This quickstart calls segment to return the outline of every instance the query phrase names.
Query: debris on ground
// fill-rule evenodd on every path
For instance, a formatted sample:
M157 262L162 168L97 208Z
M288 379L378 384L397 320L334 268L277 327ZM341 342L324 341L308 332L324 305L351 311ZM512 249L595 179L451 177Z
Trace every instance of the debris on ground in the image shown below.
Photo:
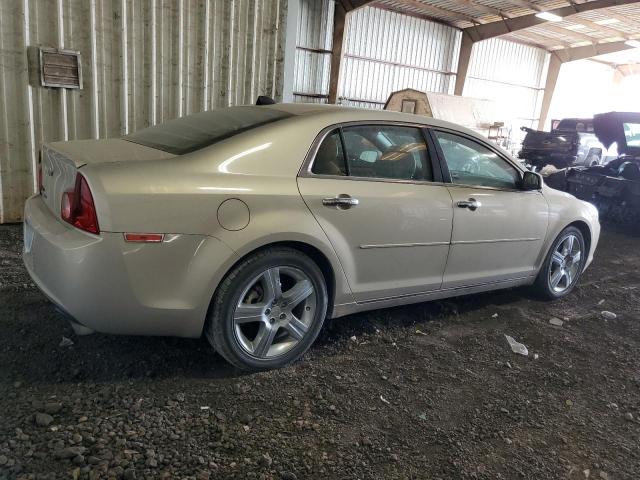
M556 317L552 317L549 321L550 324L556 326L560 327L563 326L564 321Z
M526 346L524 344L517 342L514 338L510 336L505 334L505 336L509 344L509 345L514 353L526 356L528 355L528 350Z
M362 313L328 321L304 359L283 369L246 375L232 368L202 339L89 335L77 341L67 321L37 289L31 286L20 256L21 225L0 226L0 479L24 480L71 479L266 479L271 480L358 479L575 480L600 478L600 470L612 480L638 480L640 469L638 442L640 406L638 399L640 352L640 251L637 238L604 227L595 259L571 294L551 303L532 299L525 288L458 297L445 305L438 301ZM503 331L527 345L529 357L511 354L502 339ZM606 298L606 310L618 313L617 320L604 322L595 303ZM62 335L76 342L72 348L58 348ZM562 331L547 322L553 316L565 321ZM579 321L580 328L570 328L564 317Z
M74 345L74 342L70 339L64 336L63 335L61 342L59 343L59 347L69 347Z

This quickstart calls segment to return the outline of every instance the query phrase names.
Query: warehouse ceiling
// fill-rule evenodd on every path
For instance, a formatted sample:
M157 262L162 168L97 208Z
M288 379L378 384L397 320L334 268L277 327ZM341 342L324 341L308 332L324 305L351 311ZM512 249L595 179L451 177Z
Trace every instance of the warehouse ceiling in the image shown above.
M538 46L550 51L575 47L627 41L640 40L640 1L597 0L574 2L558 0L537 1L521 0L376 0L372 5L409 14L432 19L463 29L488 31L494 26L505 31L500 34L501 38ZM537 17L542 12L561 14L551 22ZM535 24L522 29L521 20L532 19Z

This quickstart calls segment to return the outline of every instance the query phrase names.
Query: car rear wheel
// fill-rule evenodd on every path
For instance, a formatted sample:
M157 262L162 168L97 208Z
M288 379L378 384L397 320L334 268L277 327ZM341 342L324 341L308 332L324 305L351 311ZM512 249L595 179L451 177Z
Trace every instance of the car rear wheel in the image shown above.
M577 283L582 273L588 252L586 251L584 237L582 233L578 228L571 226L563 230L554 242L546 257L542 268L535 282L535 289L543 298L554 299L560 298L570 293Z
M214 297L211 312L205 330L209 342L225 359L237 367L246 370L262 370L282 367L301 357L315 340L322 326L327 311L328 297L323 274L313 260L306 255L294 249L277 247L266 249L248 257L235 266L220 285Z

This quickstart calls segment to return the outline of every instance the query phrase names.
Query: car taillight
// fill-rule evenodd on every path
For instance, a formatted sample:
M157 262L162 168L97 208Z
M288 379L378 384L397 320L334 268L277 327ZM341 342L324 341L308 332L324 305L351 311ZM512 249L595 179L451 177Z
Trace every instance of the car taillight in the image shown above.
M63 220L79 229L95 234L100 233L95 206L92 195L86 180L82 175L78 173L76 179L74 190L64 192L62 196L61 209L61 216Z

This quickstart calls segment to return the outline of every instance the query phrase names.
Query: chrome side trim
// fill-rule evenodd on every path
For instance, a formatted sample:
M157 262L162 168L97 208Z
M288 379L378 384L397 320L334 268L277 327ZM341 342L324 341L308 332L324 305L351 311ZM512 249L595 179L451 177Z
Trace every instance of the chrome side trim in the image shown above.
M517 238L513 239L503 239L481 240L457 241L451 242L452 245L463 244L487 244L494 243L517 242L530 242L534 241L543 240L540 238Z
M387 248L399 248L408 247L431 246L438 246L449 245L449 242L424 242L426 243L419 242L414 243L409 243L387 244L376 244L360 245L359 248L362 249Z

